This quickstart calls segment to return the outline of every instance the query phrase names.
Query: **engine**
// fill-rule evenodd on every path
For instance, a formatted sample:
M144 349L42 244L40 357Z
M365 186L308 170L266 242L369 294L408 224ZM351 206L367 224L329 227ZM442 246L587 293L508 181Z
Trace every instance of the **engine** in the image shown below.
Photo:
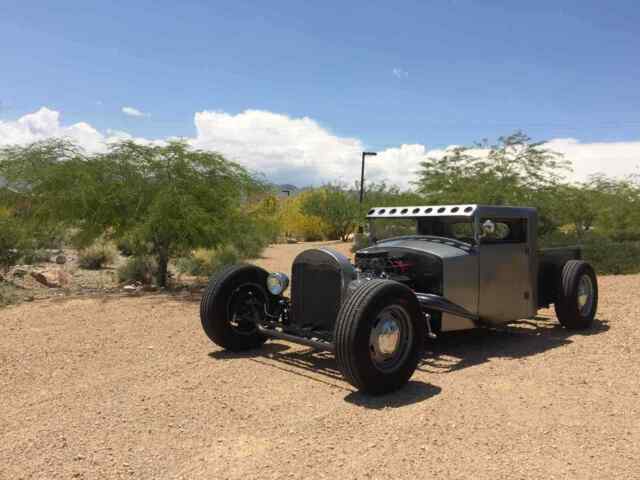
M385 278L403 283L418 292L442 295L442 262L438 257L424 253L401 248L374 248L357 251L355 262L360 278Z

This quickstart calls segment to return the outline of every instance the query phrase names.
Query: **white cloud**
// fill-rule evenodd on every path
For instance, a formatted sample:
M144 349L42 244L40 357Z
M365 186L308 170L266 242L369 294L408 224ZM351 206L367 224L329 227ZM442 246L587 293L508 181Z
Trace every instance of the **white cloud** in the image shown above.
M406 70L405 70L401 68L395 67L392 69L392 73L396 78L400 79L404 79L408 78L409 74Z
M255 171L264 173L268 180L280 183L291 183L301 186L339 180L350 185L359 178L361 153L365 146L359 139L337 136L309 117L295 118L267 111L248 110L235 115L223 112L205 111L194 113L196 136L186 140L196 148L217 151ZM168 139L149 139L134 137L125 131L111 130L101 132L84 122L68 125L61 124L59 112L44 107L13 121L0 121L0 145L24 144L52 137L67 137L91 152L104 151L109 143L116 140L129 139L144 143L165 143ZM585 180L590 174L601 172L617 177L640 172L640 141L584 143L572 138L558 138L549 141L545 146L561 153L574 164L574 172L570 176L570 180ZM366 181L383 181L406 188L415 177L420 162L430 156L442 156L447 149L429 149L423 144L404 144L380 151L376 157L368 157L366 161Z
M573 165L573 172L571 178L578 181L585 180L588 176L598 173L604 173L610 176L615 176L619 177L631 174L640 174L640 141L622 142L605 142L583 143L573 138L560 138L551 140L545 144L545 147L563 154L565 159L570 160Z
M124 114L129 116L136 117L148 117L151 115L150 114L140 111L140 110L130 106L123 106L121 110Z
M24 144L42 140L53 137L67 138L76 142L91 151L99 151L105 148L105 136L84 121L68 126L61 126L59 112L43 107L37 111L23 116L16 121L0 121L0 145Z
M337 179L350 182L353 180L348 173L357 168L359 156L364 146L358 139L335 136L309 117L291 118L285 115L259 110L248 110L236 115L221 112L203 111L195 114L196 136L192 141L193 145L198 148L218 151L254 170L263 172L268 178L278 182L293 181L299 184L318 183Z

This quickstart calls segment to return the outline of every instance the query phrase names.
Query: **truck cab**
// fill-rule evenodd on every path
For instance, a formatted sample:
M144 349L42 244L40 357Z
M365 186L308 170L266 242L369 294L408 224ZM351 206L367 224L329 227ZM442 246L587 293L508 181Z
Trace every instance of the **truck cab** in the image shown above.
M356 253L356 262L371 253L385 251L390 252L399 249L415 249L427 254L434 254L442 259L442 295L452 302L458 304L478 318L474 320L449 314L442 315L440 330L445 331L475 328L478 321L490 324L498 324L516 319L533 317L537 310L537 212L534 208L473 205L448 205L444 206L373 208L368 212L370 247Z

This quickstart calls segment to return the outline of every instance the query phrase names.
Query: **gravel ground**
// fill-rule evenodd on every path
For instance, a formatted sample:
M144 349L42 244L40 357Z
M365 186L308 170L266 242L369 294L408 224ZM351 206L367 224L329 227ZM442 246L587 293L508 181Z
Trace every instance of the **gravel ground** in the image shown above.
M198 322L198 298L152 294L138 297L116 296L51 299L0 309L0 478L133 478L238 479L321 478L564 479L640 478L640 336L638 332L640 276L601 277L601 307L593 329L583 334L570 334L559 327L551 312L544 311L537 319L499 330L449 334L428 345L422 364L405 390L383 397L369 398L356 392L339 377L333 357L279 341L268 342L262 350L240 355L224 353L206 338ZM259 263L284 261L304 246L290 245L271 248Z

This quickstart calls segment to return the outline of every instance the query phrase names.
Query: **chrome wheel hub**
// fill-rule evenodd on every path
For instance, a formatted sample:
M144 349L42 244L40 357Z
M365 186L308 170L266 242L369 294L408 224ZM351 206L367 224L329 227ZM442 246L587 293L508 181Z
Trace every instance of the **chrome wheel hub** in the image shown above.
M578 287L578 293L577 298L578 308L582 316L587 316L590 312L592 308L593 304L594 292L594 288L593 283L590 276L586 275L582 275L579 282Z
M403 364L411 349L413 337L413 329L409 314L401 305L392 305L385 308L376 316L371 329L369 345L371 358L374 365L377 369L387 373L394 371Z
M399 342L400 336L400 328L395 320L387 319L382 322L378 329L377 341L378 343L378 349L383 355L390 356L395 352Z

